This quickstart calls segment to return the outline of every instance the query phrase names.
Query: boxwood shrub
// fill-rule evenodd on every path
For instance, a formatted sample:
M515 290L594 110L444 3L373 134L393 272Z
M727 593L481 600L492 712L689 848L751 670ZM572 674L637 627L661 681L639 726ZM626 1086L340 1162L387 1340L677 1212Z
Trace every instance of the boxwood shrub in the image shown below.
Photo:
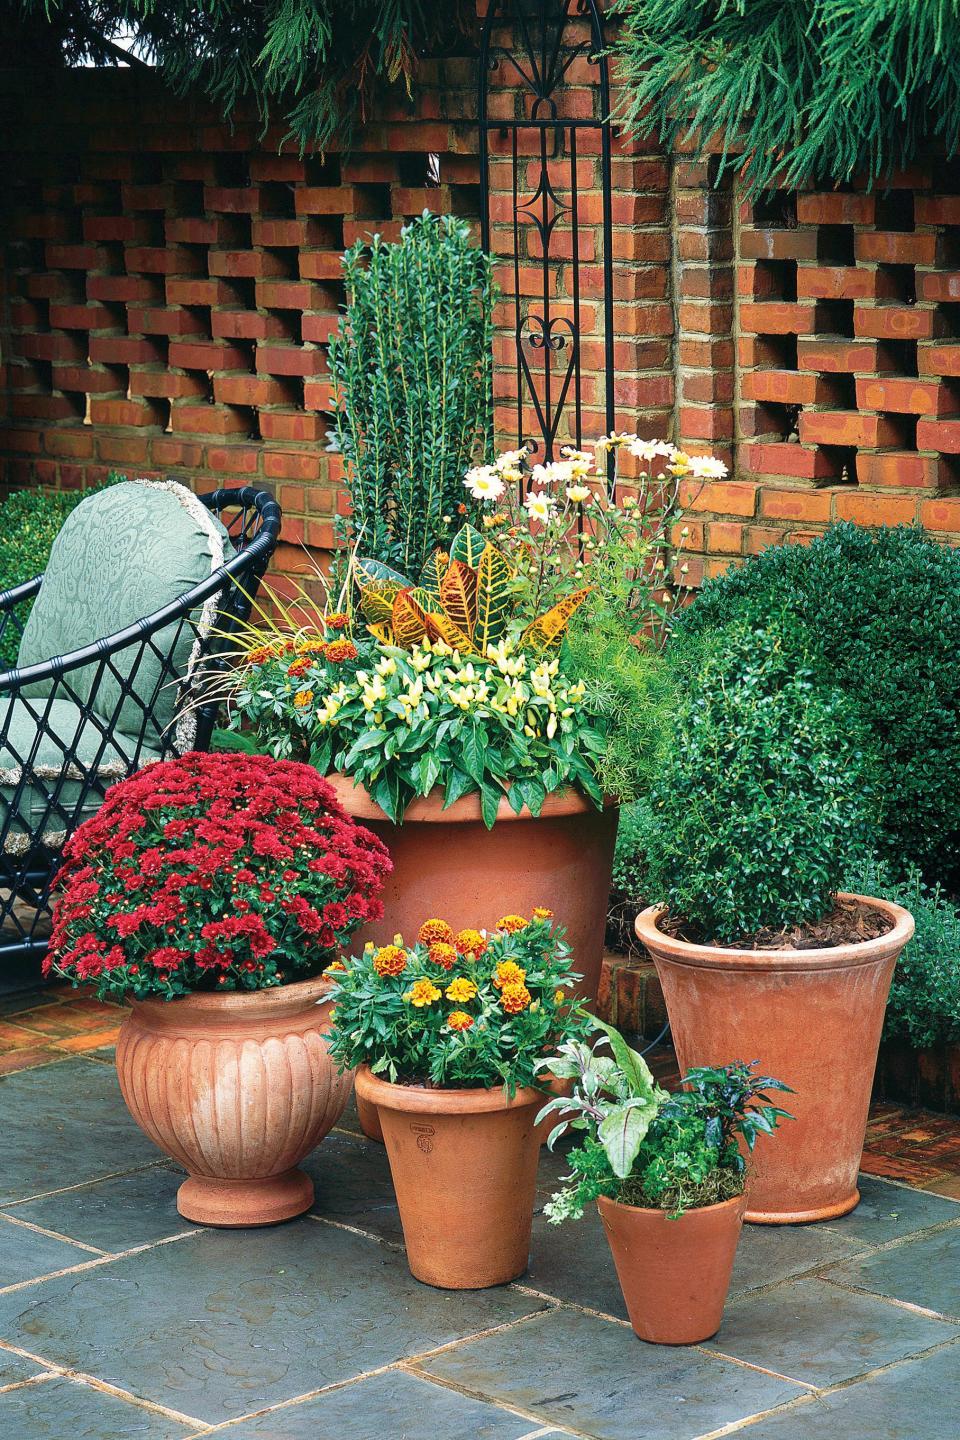
M852 708L839 691L828 689L798 656L798 636L742 625L721 630L692 683L678 717L675 741L651 798L653 822L646 837L653 890L688 927L690 938L734 945L768 927L777 929L819 919L827 913L846 873L870 854L874 819L869 767Z
M878 851L901 875L916 865L926 880L956 892L960 885L960 616L960 552L938 544L918 528L868 529L839 523L807 546L775 546L707 584L676 625L679 645L735 622L781 629L785 644L798 641L825 683L843 690L864 726L878 759Z

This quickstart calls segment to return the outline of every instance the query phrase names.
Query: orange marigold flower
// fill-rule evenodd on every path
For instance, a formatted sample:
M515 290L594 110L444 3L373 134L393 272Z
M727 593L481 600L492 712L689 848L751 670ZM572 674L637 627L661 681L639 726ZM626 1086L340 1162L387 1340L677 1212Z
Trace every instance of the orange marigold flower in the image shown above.
M551 909L544 907L535 907L533 910L533 917L538 920L544 920L553 918L554 913Z
M321 636L302 640L297 645L297 651L299 655L323 654L326 649L327 643Z
M342 972L346 970L346 966L342 960L335 960L326 967L323 973L328 975L332 972Z
M444 991L446 998L454 1002L465 1003L474 999L478 991L477 985L471 980L465 977L458 976L453 979Z
M521 1012L530 1005L532 998L530 992L523 983L512 983L504 986L501 993L501 1005L506 1013L513 1014Z
M474 1020L467 1012L460 1010L455 1010L450 1013L447 1020L448 1028L456 1032L462 1032L467 1030L473 1026Z
M562 1003L565 999L565 992L561 989L558 988L554 994L554 1003L558 1005Z
M508 985L523 985L527 972L513 961L500 961L493 972L492 983L497 988L502 989Z
M287 675L292 678L299 678L309 671L311 662L305 657L301 657L294 661L287 669Z
M404 1000L418 1008L422 1008L433 1003L441 997L441 992L429 979L418 979L408 991L403 996Z
M377 974L382 977L399 975L405 969L407 960L406 952L400 947L396 945L388 945L378 949L373 958L373 965Z
M349 616L343 612L334 612L323 617L324 623L327 629L337 631L345 629L349 623Z
M527 927L528 921L522 916L514 914L509 914L500 918L497 923L497 929L511 933L515 933Z
M439 941L431 944L428 950L428 960L446 970L450 970L457 961L457 952L453 946L444 942Z
M435 942L441 942L447 944L452 944L454 940L454 933L451 926L443 919L432 918L425 921L420 927L418 934L418 943L429 946Z
M485 952L488 943L486 938L478 929L466 928L459 931L456 935L453 942L457 950L462 956L476 960Z
M315 693L311 690L297 692L293 699L293 703L296 708L302 708L309 705L312 701Z
M275 652L273 648L269 646L260 646L252 649L246 654L246 660L250 665L257 666L264 664L271 659L275 658Z
M329 643L326 648L326 658L329 662L338 663L357 658L358 652L356 646L348 639L340 639Z

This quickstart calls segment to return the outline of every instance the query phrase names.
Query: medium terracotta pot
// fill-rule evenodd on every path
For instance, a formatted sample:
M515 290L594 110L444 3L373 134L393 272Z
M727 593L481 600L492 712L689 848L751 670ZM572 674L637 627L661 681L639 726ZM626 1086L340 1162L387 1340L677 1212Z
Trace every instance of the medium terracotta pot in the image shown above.
M663 1210L632 1207L601 1196L597 1202L634 1333L644 1341L667 1345L695 1344L714 1335L720 1327L744 1215L745 1195L713 1205L689 1210L677 1219L669 1219Z
M444 1289L478 1289L513 1281L527 1269L540 1143L533 1121L545 1098L534 1088L519 1089L511 1102L506 1100L502 1088L443 1090L390 1084L366 1071L362 1082L366 1098L377 1105L398 1204L411 1274L425 1283Z
M363 1067L356 1073L354 1093L359 1122L364 1134L370 1139L383 1144L384 1137L377 1106L371 1097L372 1091L368 1091L366 1076L373 1078L368 1067Z
M611 802L602 812L576 790L548 796L538 819L525 809L516 817L505 797L500 803L497 821L489 831L483 823L478 795L465 796L444 811L441 789L412 802L401 825L392 824L363 788L337 773L327 776L347 814L369 827L388 847L394 867L383 889L384 919L359 931L353 940L354 954L370 939L377 945L389 943L397 932L411 945L422 922L429 917L443 917L456 929L471 927L492 929L504 913L530 914L535 906L548 907L565 928L573 953L573 968L583 976L578 992L593 1000L599 980L619 811Z
M699 1065L758 1059L761 1072L782 1080L796 1092L780 1098L795 1119L783 1122L773 1137L759 1137L747 1186L747 1222L779 1224L826 1220L848 1213L859 1201L857 1181L884 1012L896 958L913 933L914 921L907 911L889 901L844 895L888 914L894 926L885 936L858 943L808 950L740 950L694 944L665 935L657 926L664 909L652 906L637 917L636 933L653 957L663 990L681 1072Z
M320 977L256 992L187 995L170 1002L159 1000L134 1001L122 1025L115 1055L122 1094L134 1119L158 1147L184 1167L190 1176L180 1187L176 1203L182 1216L203 1224L236 1227L275 1223L304 1212L313 1201L313 1181L296 1167L338 1121L349 1095L352 1076L338 1074L325 1039L330 1023L329 981Z

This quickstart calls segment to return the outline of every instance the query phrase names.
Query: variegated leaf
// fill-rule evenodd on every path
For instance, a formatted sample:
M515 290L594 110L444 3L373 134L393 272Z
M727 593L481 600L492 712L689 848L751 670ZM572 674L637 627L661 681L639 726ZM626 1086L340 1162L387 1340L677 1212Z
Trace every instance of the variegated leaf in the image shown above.
M409 649L425 638L428 632L427 615L431 602L429 593L419 588L401 590L394 598L392 612L392 626L396 644L403 648Z
M450 563L450 557L447 552L437 549L427 560L424 566L420 581L420 587L439 599L442 592L441 587Z
M367 626L369 632L379 641L383 644L394 644L394 638L392 626L388 624L378 624L372 623Z
M395 582L398 589L409 587L410 582L404 575L380 561L370 558L360 558L355 561L355 569L358 586L362 589L371 581L388 581Z
M443 609L454 624L468 635L472 635L476 623L478 574L476 570L461 561L452 560L440 588L440 598Z
M390 625L394 599L403 587L393 580L387 579L379 579L366 582L361 589L360 607L365 619L371 624Z
M465 523L454 538L451 547L450 555L451 561L458 560L474 568L478 567L480 558L487 543L481 533L468 523Z
M491 645L496 645L504 635L512 606L510 587L512 572L507 560L495 546L487 543L480 557L477 575L477 617L473 635L475 645L480 654L485 654Z
M565 632L570 619L586 598L590 591L590 587L585 587L568 595L531 623L523 633L520 643L521 647L537 650L549 649L559 644Z
M463 654L472 654L476 653L475 647L469 635L458 627L446 613L433 611L427 615L428 630L431 639L442 640L452 648Z

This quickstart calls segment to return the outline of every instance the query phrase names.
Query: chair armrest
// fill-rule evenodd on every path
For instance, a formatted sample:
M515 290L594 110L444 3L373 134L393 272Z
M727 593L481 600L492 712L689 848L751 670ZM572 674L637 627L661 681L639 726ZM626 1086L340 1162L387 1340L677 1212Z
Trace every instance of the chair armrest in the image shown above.
M43 574L10 589L0 591L0 613L8 611L20 602L33 598L40 590L43 578Z

